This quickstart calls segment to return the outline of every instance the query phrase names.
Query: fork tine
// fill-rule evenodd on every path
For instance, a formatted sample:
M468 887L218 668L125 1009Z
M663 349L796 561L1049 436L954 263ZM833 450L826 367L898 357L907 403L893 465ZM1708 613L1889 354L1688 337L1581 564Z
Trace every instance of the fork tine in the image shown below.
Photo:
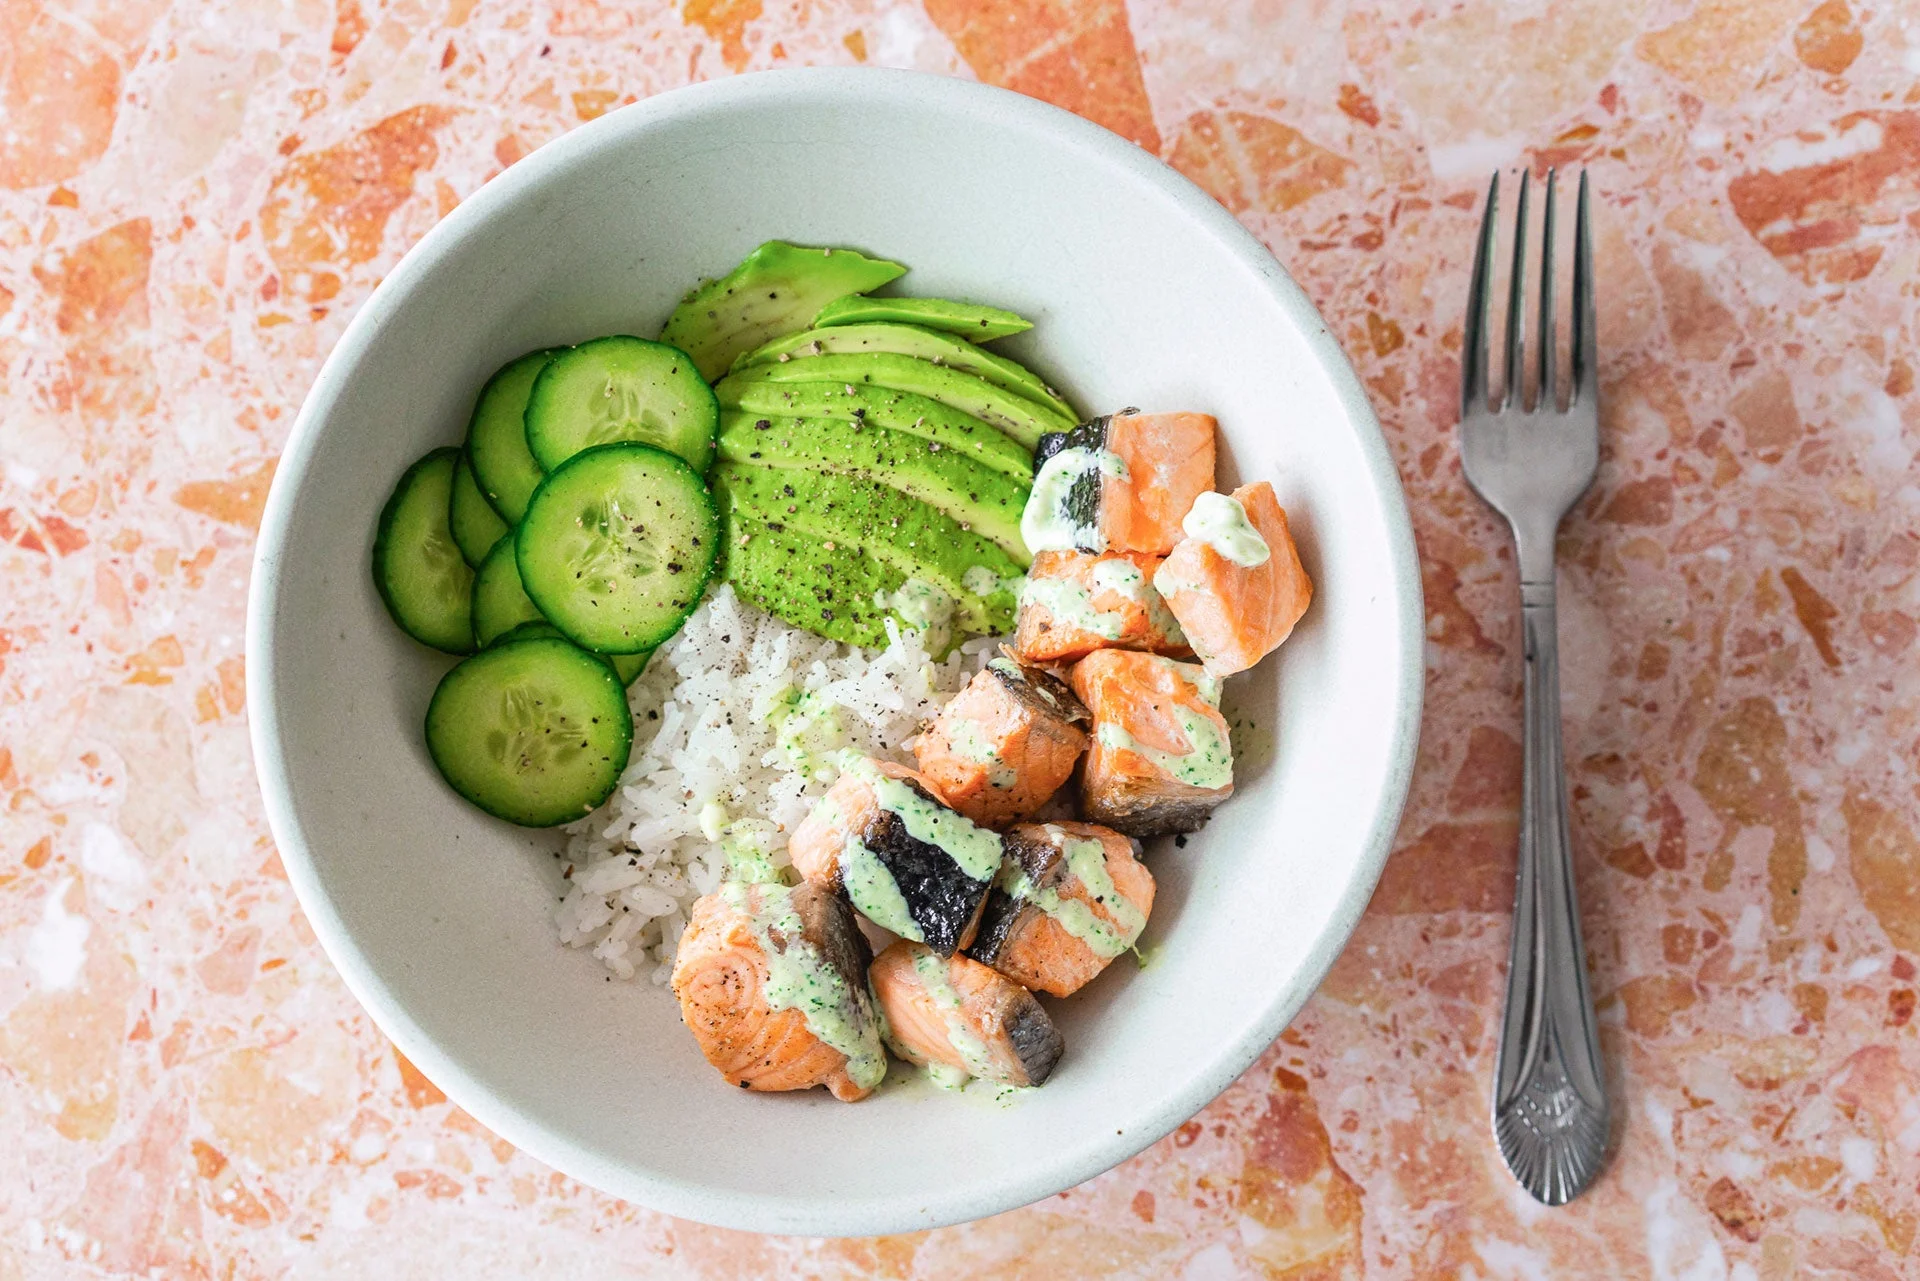
M1536 409L1546 412L1556 412L1558 405L1556 359L1556 321L1554 309L1554 262L1557 173L1550 168L1547 176L1544 203L1541 256L1538 333L1539 359Z
M1597 328L1587 173L1583 170L1579 181L1575 229L1576 241L1573 281L1573 325L1571 349L1572 367L1570 402L1594 395L1596 389L1592 384L1597 375Z
M1526 252L1530 172L1523 168L1516 203L1516 221L1506 323L1502 407L1524 412L1524 331Z
M1463 330L1461 399L1463 416L1472 412L1477 400L1484 404L1487 398L1487 371L1488 361L1487 338L1490 287L1491 259L1497 222L1498 176L1497 172L1491 181L1474 259L1467 306L1467 314Z

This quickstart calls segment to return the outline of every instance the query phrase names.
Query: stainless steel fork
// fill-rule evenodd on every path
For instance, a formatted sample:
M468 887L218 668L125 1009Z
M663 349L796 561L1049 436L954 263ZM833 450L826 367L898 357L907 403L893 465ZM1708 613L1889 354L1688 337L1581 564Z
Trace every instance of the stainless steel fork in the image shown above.
M1560 520L1595 478L1598 448L1598 395L1594 292L1587 178L1580 178L1576 215L1569 395L1563 410L1557 394L1553 277L1556 177L1548 173L1539 291L1537 395L1530 410L1525 403L1524 330L1528 178L1520 179L1506 330L1502 399L1494 402L1488 378L1489 313L1499 179L1491 183L1475 257L1463 342L1461 447L1465 473L1475 492L1506 518L1515 541L1521 588L1524 670L1523 798L1512 940L1493 1101L1493 1122L1499 1148L1511 1172L1534 1197L1548 1205L1562 1205L1587 1188L1601 1166L1608 1135L1608 1109L1572 872L1561 734L1555 596L1555 539Z

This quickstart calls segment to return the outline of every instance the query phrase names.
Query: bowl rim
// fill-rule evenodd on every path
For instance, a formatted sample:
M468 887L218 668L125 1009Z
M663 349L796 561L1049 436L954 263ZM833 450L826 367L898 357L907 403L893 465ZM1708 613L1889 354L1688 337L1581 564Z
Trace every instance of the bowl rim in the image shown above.
M245 630L249 736L269 829L294 892L321 946L351 993L393 1044L457 1105L530 1156L591 1187L661 1212L731 1229L830 1236L868 1235L943 1226L1023 1206L1095 1177L1150 1146L1214 1100L1264 1053L1319 985L1350 938L1380 877L1407 801L1418 744L1424 684L1424 603L1412 527L1398 470L1364 388L1317 309L1269 250L1205 191L1140 146L1063 109L1012 91L944 75L880 67L783 68L691 84L632 103L564 134L494 177L431 228L371 291L325 359L287 436L266 501L252 560ZM1186 1087L1163 1099L1149 1120L1076 1155L1044 1155L987 1194L881 1197L852 1203L747 1193L660 1175L609 1159L572 1141L494 1094L424 1032L365 957L325 893L292 804L288 767L269 678L276 670L273 624L279 593L278 573L294 499L318 443L319 429L394 300L498 208L545 183L576 151L668 122L728 111L744 102L849 94L904 96L962 117L985 117L1056 137L1155 189L1218 241L1258 279L1302 332L1314 359L1326 373L1357 438L1368 481L1383 515L1400 643L1396 709L1385 773L1355 870L1304 961L1244 1034Z

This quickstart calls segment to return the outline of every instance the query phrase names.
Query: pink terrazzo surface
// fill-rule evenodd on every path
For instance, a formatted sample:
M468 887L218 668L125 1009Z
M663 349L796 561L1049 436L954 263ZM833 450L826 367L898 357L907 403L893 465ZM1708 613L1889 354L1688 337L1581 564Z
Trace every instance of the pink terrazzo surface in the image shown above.
M0 0L0 1189L0 1279L135 1274L171 1277L1449 1277L1898 1278L1919 1270L1920 1052L1914 1021L1919 922L1915 333L1920 234L1920 20L1887 0L1646 0L1348 4L1254 0L686 0L684 7L605 0ZM858 1243L765 1239L674 1221L569 1183L481 1129L393 1052L331 971L294 903L263 824L244 728L241 634L250 544L274 461L317 364L382 272L437 219L503 167L591 116L692 80L774 65L858 61L971 75L1055 100L1126 134L1196 178L1269 243L1323 309L1368 383L1405 476L1425 564L1430 644L1425 746L1398 849L1364 923L1326 986L1254 1070L1179 1133L1119 1169L1044 1204L960 1228ZM1486 172L1521 161L1588 166L1597 185L1606 439L1600 483L1563 531L1562 617L1568 744L1588 943L1622 1125L1613 1166L1585 1200L1547 1213L1514 1191L1485 1135L1516 826L1519 692L1512 563L1503 532L1462 486L1451 429L1466 263Z

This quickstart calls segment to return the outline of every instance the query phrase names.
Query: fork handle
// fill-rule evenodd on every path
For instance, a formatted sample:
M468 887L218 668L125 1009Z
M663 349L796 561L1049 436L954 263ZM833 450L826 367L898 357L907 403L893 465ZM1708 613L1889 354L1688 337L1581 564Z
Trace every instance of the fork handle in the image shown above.
M1549 1205L1564 1204L1586 1188L1600 1169L1608 1134L1608 1111L1593 1009L1587 981L1571 858L1561 734L1555 590L1551 576L1542 581L1522 581L1524 676L1523 796L1510 960L1496 1072L1493 1117L1499 1147L1512 1173L1535 1198Z

